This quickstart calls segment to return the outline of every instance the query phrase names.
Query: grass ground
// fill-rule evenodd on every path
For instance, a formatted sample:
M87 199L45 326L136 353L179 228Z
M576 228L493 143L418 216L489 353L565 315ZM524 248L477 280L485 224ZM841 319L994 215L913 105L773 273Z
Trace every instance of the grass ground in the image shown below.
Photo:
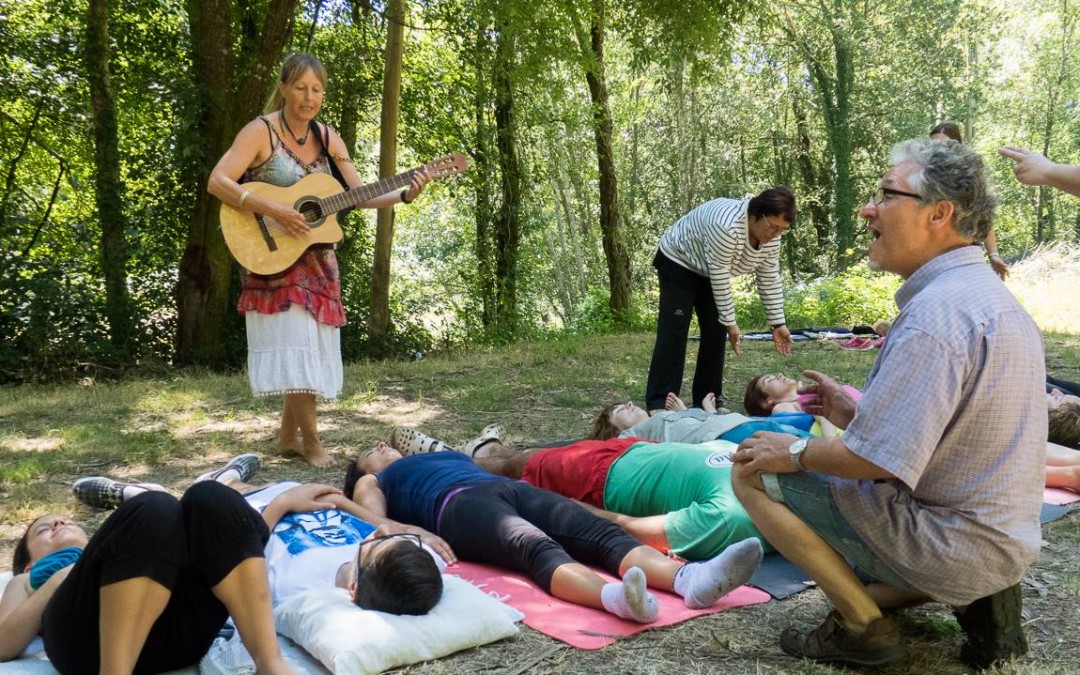
M180 374L168 379L55 386L27 386L0 390L0 569L7 569L15 541L30 520L45 513L66 513L94 526L105 516L77 504L70 496L70 483L81 475L106 474L128 480L152 480L180 493L195 475L241 452L258 452L265 457L261 479L340 483L345 458L376 440L386 439L393 424L412 425L459 444L493 420L505 423L513 441L521 443L580 437L603 402L642 397L653 337L634 334L573 339L435 357L416 362L362 364L346 367L344 394L338 401L319 405L323 440L338 462L333 469L315 470L296 460L272 456L279 400L251 398L243 375ZM430 675L485 671L513 675L524 673L828 673L841 671L787 658L778 650L777 635L788 624L816 625L827 609L819 591L811 590L789 599L700 618L671 628L648 631L595 652L578 651L524 627L520 637L403 670ZM1046 527L1043 555L1024 580L1029 655L1002 672L1036 674L1080 672L1080 563L1080 517L1075 513ZM834 344L800 343L787 359L777 356L769 343L748 343L740 357L728 357L725 394L736 402L751 375L779 370L793 375L806 368L823 370L846 382L862 384L875 354L842 351ZM899 675L967 672L956 658L962 638L947 608L934 605L906 612L901 623L911 649L909 661L880 672ZM1080 381L1080 335L1049 334L1046 341L1048 371L1066 380Z

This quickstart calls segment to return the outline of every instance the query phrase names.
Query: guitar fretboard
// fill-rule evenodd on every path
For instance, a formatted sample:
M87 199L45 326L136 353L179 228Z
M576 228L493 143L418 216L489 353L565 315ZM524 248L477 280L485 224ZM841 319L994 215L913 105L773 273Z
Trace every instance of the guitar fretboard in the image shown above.
M410 184L413 176L417 169L411 169L402 173L381 180L375 183L349 189L343 192L322 199L323 214L334 213L388 193Z

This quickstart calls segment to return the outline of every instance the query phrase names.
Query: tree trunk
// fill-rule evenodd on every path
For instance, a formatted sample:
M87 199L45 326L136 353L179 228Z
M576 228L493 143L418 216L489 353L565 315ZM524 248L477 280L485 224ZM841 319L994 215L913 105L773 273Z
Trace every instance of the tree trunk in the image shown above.
M515 109L512 75L515 49L513 36L505 27L496 24L497 42L493 81L495 101L494 110L496 141L501 177L500 185L501 201L493 223L496 301L495 334L501 339L508 340L514 337L518 328L517 305L517 282L520 241L520 218L523 181L517 147Z
M827 186L819 185L819 174L814 165L811 151L812 147L810 138L806 112L797 96L797 92L792 92L792 109L796 130L796 163L804 186L815 193L813 197L807 198L807 195L799 195L800 209L809 213L811 224L815 231L817 252L824 250L828 243L829 227L828 197ZM819 189L823 190L821 194L816 194Z
M852 166L851 111L851 89L854 83L854 72L853 55L849 36L835 29L833 33L836 65L835 107L828 133L831 143L835 167L833 201L833 212L836 224L837 262L839 272L846 270L852 259L854 240L854 221L853 212L856 201L853 188Z
M606 16L606 0L594 0L590 26L591 66L585 71L592 102L594 131L599 173L600 219L603 247L607 264L610 291L609 306L616 324L628 323L631 302L630 264L620 227L621 216L619 206L616 170L612 143L613 137L613 125L604 70L604 39Z
M89 0L87 19L86 54L86 67L91 96L94 140L95 178L95 194L101 228L101 266L105 281L105 313L109 326L111 345L120 357L127 353L133 341L134 324L127 284L126 268L127 260L126 230L127 225L123 210L123 187L120 175L120 157L116 109L110 81L108 51L109 0Z
M380 179L395 175L397 163L396 158L405 15L404 0L389 0L386 12L388 34L384 62L384 75L380 129L380 150L379 171ZM378 210L371 284L371 300L368 324L370 338L374 341L385 334L389 325L389 291L391 256L394 226L394 207L387 207Z
M468 177L475 187L475 253L477 260L477 288L481 301L481 325L488 330L494 329L496 317L496 298L492 228L494 210L491 177L494 173L492 162L490 131L487 115L490 104L488 78L489 63L487 57L490 46L490 39L486 30L482 29L477 32L474 50L474 63L476 82L474 90L474 107L475 139L472 154L474 166Z
M233 265L220 230L218 201L210 196L205 189L209 174L218 159L230 146L235 135L242 126L259 113L285 46L293 31L295 11L300 0L270 0L262 21L258 22L250 6L238 29L231 24L233 9L231 0L187 0L192 46L193 76L200 109L192 125L191 136L202 140L202 162L196 180L197 195L185 251L180 265L177 298L178 321L175 359L178 364L224 365L227 356L225 340L228 328L237 324L232 314L230 284ZM238 53L234 55L233 46L238 41L234 30L240 32ZM238 76L238 61L243 67L243 74Z

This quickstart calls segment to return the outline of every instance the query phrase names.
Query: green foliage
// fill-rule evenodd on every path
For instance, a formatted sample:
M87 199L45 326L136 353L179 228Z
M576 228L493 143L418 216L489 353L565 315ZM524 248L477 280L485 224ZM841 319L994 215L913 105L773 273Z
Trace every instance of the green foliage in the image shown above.
M1014 263L1042 241L1080 241L1080 199L1019 185L996 147L1015 143L1045 151L1058 161L1080 163L1078 4L1035 0L1019 8L999 0L903 2L750 5L745 2L609 0L600 3L565 0L443 0L408 4L399 154L401 169L449 151L466 152L475 164L469 174L432 185L416 204L397 210L391 293L392 330L380 344L368 344L366 323L373 228L367 216L352 215L340 253L348 325L342 333L345 358L407 357L411 352L616 330L607 306L608 278L599 224L598 172L590 94L583 75L593 56L584 38L596 8L606 8L605 77L610 96L623 242L630 256L635 328L649 330L657 289L651 261L659 235L698 203L717 196L744 197L779 182L795 188L801 215L782 248L790 325L852 324L890 315L892 282L859 270L833 279L840 258L863 259L867 235L855 215L860 200L880 178L889 145L947 119L959 122L992 171L1001 205L997 225L1000 251ZM81 60L86 6L72 0L4 2L0 17L0 210L0 324L9 331L0 350L0 379L19 381L77 374L89 363L102 372L171 359L176 327L174 288L196 201L214 158L203 157L211 129L198 132L203 94L193 76L188 4L182 0L116 0L112 3L110 67L117 102L135 342L128 354L110 353L102 313L101 224L94 200L88 88ZM380 5L337 1L299 4L290 48L314 50L331 71L322 118L340 129L362 177L375 176L385 20ZM492 322L494 271L477 254L495 255L490 222L502 205L492 79L499 33L510 36L516 143L523 179L516 203L522 231L512 269L500 272L517 282L513 325ZM252 40L265 3L228 2L239 40ZM744 283L737 304L742 326L764 327L755 290ZM224 341L232 363L240 363L245 349L242 321L232 316ZM837 137L838 83L849 82L847 136ZM851 180L838 182L838 153L847 148Z
M606 290L596 288L581 303L567 328L568 333L585 335L590 334L600 334L648 330L654 325L654 319L644 314L636 307L632 307L629 315L621 322L616 322L615 317L609 305L610 297Z
M796 328L867 325L881 319L890 320L898 313L893 297L901 282L897 276L872 272L862 263L851 268L844 274L816 279L798 284L788 283L785 287L785 313L788 327ZM736 281L736 314L740 327L746 330L767 328L763 308L751 278L745 277Z

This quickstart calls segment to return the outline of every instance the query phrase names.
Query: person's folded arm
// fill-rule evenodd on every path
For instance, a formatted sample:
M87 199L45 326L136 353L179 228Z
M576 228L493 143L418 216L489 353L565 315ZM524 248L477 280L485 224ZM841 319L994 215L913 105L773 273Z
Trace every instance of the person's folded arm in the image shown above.
M800 459L802 466L808 471L847 478L872 480L896 478L890 472L856 454L845 446L841 438L811 438ZM793 435L770 432L756 432L753 437L743 440L733 458L734 462L746 464L745 470L775 473L791 473L798 470L791 459L789 448L799 438Z
M30 643L41 631L43 614L50 599L71 570L74 565L70 565L53 574L51 578L35 591L29 586L29 573L17 575L7 585L0 603L0 662L10 661L18 658Z

